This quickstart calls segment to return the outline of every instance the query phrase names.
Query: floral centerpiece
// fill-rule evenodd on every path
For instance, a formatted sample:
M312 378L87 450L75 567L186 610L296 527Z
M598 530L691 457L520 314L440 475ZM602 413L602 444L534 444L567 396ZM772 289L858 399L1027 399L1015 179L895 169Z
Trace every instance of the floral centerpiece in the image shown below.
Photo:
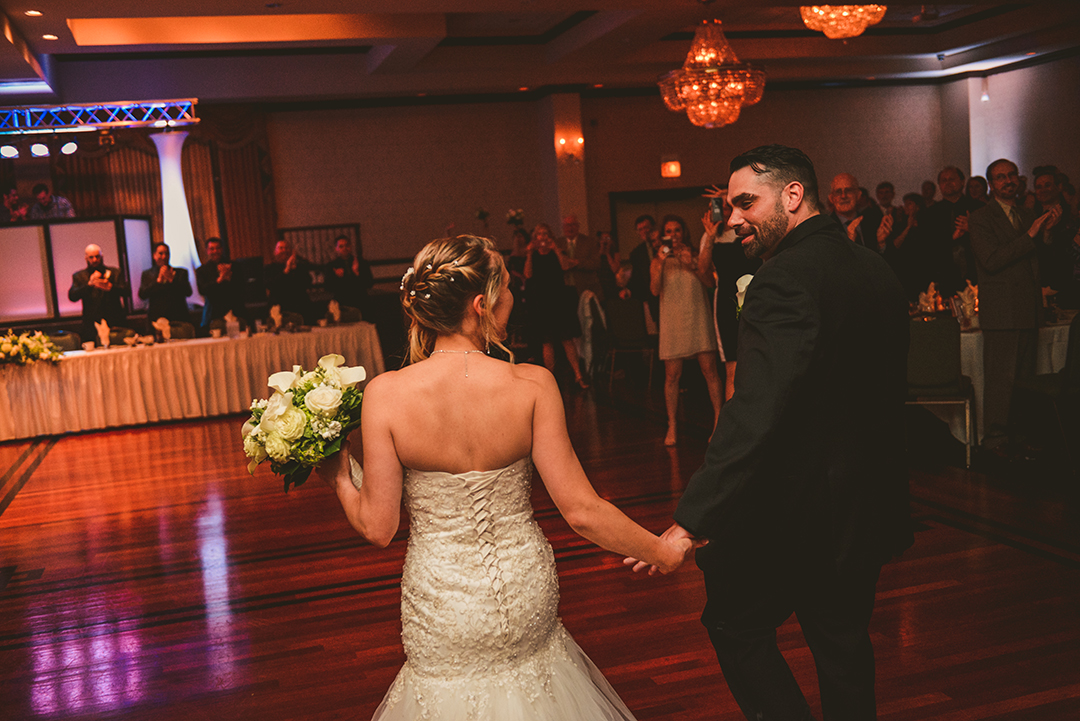
M525 221L525 215L523 209L511 209L507 212L506 219L507 225L511 225L519 228L523 226Z
M266 400L254 399L251 406L252 415L242 428L244 453L251 459L247 469L252 475L258 465L269 458L271 470L284 478L284 489L302 485L316 466L339 449L344 438L360 425L360 410L363 393L356 386L366 378L366 370L360 366L345 368L343 356L332 354L320 359L315 370L306 371L300 366L271 375L267 383L275 392Z
M21 365L27 365L38 361L59 362L62 357L62 352L42 331L28 332L17 334L10 329L7 334L0 337L0 364Z

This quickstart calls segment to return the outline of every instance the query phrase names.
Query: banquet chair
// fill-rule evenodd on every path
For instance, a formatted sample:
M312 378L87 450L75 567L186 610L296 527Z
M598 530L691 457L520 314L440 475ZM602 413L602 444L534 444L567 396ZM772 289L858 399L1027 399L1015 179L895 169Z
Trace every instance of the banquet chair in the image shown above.
M79 350L82 342L80 337L77 333L61 330L59 330L49 334L49 340L63 352Z
M1053 408L1058 427L1061 432L1064 445L1074 472L1080 472L1080 466L1077 462L1075 436L1071 438L1067 432L1063 418L1063 410L1072 410L1074 417L1080 414L1080 311L1070 321L1065 363L1061 371L1054 373L1040 374L1026 378L1017 378L1014 393L1050 403Z
M657 354L658 338L648 334L645 322L644 304L639 300L614 297L608 300L605 305L605 315L607 323L607 355L605 364L608 369L608 392L612 392L617 357L621 354L631 354L648 357L648 374L647 389L651 390L655 359Z
M170 321L170 335L172 339L192 339L196 337L195 327L192 323L183 321Z
M972 418L973 387L970 378L961 374L960 325L954 317L930 317L910 320L910 340L907 368L907 395L906 404L923 406L946 405L963 406L965 422L965 468L970 468L972 451L975 440Z
M359 322L363 319L360 310L356 308L343 305L339 306L340 314L340 322L347 323Z
M124 345L124 339L138 335L136 331L129 328L119 327L115 327L110 329L109 335L110 345Z
M297 328L304 325L304 319L302 315L298 313L283 311L282 314L282 325L284 326L291 325Z

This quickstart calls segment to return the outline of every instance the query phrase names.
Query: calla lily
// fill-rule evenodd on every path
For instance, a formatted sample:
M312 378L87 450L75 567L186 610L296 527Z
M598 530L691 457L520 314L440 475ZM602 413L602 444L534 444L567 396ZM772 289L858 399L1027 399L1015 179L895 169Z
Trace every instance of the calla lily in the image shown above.
M746 291L754 277L752 274L745 274L736 281L736 297L737 307L741 309L743 305Z
M272 374L268 380L268 386L282 393L286 393L297 385L299 381L301 366L295 365L292 371L283 371Z
M350 388L366 379L366 371L362 366L348 367L343 365L345 360L343 356L336 354L329 354L319 359L318 366L323 369L325 377L335 380L344 389Z
M242 438L245 438L253 432L259 427L254 424L249 420L244 423L242 430Z

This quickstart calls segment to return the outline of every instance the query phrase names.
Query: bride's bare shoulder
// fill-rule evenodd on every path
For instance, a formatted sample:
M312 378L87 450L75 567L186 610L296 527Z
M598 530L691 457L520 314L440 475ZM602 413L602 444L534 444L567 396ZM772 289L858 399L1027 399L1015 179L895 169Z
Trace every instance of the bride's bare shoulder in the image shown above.
M545 367L529 363L523 363L512 366L514 375L516 380L532 383L537 385L538 389L544 390L548 390L552 387L557 387L554 377Z

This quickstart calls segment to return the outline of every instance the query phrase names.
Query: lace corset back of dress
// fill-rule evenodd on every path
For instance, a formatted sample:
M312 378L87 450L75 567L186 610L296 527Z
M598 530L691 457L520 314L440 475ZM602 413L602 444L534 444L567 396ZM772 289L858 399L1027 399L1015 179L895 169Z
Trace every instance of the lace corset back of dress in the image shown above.
M523 458L507 467L489 471L474 471L458 474L407 469L404 481L405 504L410 516L411 533L415 534L481 531L481 535L493 521L522 513L531 513L530 497L532 464L528 458Z

